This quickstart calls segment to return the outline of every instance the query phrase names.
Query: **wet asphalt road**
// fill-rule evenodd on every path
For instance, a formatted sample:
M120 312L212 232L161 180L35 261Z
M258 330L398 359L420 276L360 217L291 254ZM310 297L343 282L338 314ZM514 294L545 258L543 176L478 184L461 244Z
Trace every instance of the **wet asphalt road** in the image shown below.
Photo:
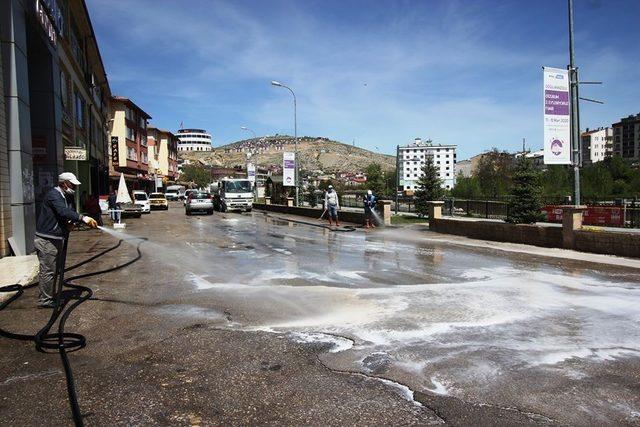
M66 329L86 335L88 347L71 355L80 403L87 425L173 424L177 425L253 424L382 425L446 423L451 425L506 424L640 424L640 269L503 252L494 243L483 247L468 247L431 240L431 234L418 228L344 232L284 221L258 213L186 217L180 206L128 221L125 237L147 237L149 241L129 240L72 273L88 272L117 266L133 258L138 243L144 257L129 267L78 282L93 288L95 297L74 312ZM70 424L60 357L35 352L32 344L12 342L0 340L0 425ZM0 314L4 328L32 334L45 320L47 313L35 309L35 289ZM97 230L73 233L68 266L114 247L119 239Z

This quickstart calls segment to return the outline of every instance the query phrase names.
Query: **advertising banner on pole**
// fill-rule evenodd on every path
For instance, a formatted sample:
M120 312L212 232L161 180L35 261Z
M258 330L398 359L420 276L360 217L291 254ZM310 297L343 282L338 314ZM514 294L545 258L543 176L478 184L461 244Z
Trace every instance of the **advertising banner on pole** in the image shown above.
M572 151L570 133L570 110L569 83L568 70L562 69L544 67L543 71L544 75L544 164L571 164L571 153Z
M283 186L295 186L295 153L289 152L283 152Z
M254 164L250 163L247 166L247 177L251 182L255 183L256 175L256 169Z

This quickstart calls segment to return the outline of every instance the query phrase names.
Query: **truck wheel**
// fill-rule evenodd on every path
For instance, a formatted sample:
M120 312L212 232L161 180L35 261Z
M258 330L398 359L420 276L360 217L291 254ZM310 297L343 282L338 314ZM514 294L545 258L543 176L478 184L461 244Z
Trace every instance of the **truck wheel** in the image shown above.
M248 208L247 210L246 208L246 212L250 213L252 210L252 208Z

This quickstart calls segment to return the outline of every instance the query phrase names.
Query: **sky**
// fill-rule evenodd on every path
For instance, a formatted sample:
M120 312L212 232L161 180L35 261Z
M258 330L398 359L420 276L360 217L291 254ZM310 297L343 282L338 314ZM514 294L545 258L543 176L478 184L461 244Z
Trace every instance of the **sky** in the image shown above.
M567 2L563 0L376 0L86 0L113 95L127 96L153 117L152 124L174 131L181 127L205 129L212 134L214 147L253 136L240 128L246 126L260 135L294 134L293 96L288 90L270 85L273 79L291 87L297 96L298 135L322 136L382 153L395 154L396 145L410 144L416 137L458 146L459 161L494 147L511 151L519 150L525 137L527 149L542 148L542 66L565 68L569 62ZM602 100L604 105L580 102L581 128L606 126L640 110L640 0L575 0L575 56L582 81L603 81L602 85L581 85L580 96Z

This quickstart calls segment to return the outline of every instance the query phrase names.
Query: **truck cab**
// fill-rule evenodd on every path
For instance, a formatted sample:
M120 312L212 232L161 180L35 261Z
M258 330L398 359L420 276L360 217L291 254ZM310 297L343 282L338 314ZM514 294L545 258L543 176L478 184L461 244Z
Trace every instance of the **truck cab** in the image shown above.
M214 205L215 209L224 212L228 210L251 211L254 197L253 192L253 184L251 180L247 179L221 179L218 183L213 185L212 191L214 194Z

